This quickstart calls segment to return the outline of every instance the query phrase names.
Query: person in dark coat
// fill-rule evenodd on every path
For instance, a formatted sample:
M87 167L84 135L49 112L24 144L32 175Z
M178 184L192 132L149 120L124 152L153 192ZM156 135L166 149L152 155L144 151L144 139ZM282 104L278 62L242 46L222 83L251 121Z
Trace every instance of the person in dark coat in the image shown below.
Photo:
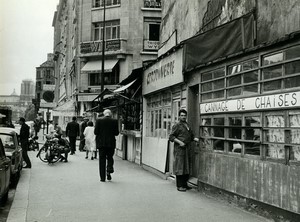
M115 150L116 145L116 141L115 137L119 134L118 124L118 120L112 119L112 115L111 110L107 109L103 111L104 117L102 117L96 121L94 133L96 136L96 147L99 151L99 165L100 181L105 183L105 179L107 175L107 180L112 180L111 175L114 171L113 165L114 163L113 157ZM106 160L107 158L107 162L106 164Z
M189 178L189 165L190 167L189 159L189 155L190 143L193 141L199 142L199 139L194 137L194 135L187 122L186 123L187 115L187 111L183 109L179 109L179 122L174 125L171 132L169 136L169 140L174 143L174 155L173 172L176 176L176 183L178 191L185 191L190 188L188 187L187 182Z
M89 119L85 117L82 122L80 126L80 138L79 151L84 151L85 143L85 138L83 134L84 131L87 126L87 124L89 120Z
M76 150L76 139L78 135L79 137L79 125L76 121L76 117L72 117L72 122L70 122L67 124L66 131L66 136L70 137L69 138L71 152L70 155L71 155L75 154Z
M22 151L23 160L26 162L26 166L22 168L31 168L31 162L28 156L28 152L29 142L28 140L30 135L30 128L25 122L25 118L21 117L19 120L21 126L20 131L20 135L19 137L21 145Z

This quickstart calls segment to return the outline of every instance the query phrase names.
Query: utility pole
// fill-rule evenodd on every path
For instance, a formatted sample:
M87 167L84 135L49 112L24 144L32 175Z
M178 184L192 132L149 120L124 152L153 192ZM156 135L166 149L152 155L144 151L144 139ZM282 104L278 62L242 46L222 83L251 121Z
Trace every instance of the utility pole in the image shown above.
M105 18L106 4L106 0L103 0L103 25L102 42L102 59L101 76L101 92L105 91L104 90L104 69L105 57L104 59L105 53Z

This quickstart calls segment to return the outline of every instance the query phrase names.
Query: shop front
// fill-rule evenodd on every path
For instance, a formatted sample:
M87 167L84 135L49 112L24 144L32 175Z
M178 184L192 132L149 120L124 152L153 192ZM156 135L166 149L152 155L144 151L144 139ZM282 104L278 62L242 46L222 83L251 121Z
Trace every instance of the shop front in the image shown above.
M202 142L200 152L198 182L198 187L214 187L249 200L253 200L299 214L300 210L300 192L299 188L300 174L300 59L300 41L296 39L289 39L276 44L269 44L263 47L258 47L238 56L213 62L186 74L187 82L191 98L199 95L198 106L198 126ZM197 109L189 102L189 110Z
M183 81L182 68L182 48L178 48L174 52L167 56L160 59L145 69L143 75L143 105L144 109L143 114L143 130L142 153L142 164L164 174L168 173L172 174L173 150L173 144L169 143L168 139L172 126L178 119L178 112L180 108L186 108L186 102L187 94L186 87Z

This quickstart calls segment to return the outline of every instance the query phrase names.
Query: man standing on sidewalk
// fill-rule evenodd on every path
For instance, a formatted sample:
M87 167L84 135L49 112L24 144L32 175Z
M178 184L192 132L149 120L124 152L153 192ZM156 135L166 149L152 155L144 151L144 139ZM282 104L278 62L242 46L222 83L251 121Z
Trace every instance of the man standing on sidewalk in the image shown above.
M96 122L94 133L96 136L96 147L99 151L99 166L100 180L101 182L105 182L105 175L107 172L107 180L112 180L111 175L114 171L113 165L114 163L113 157L115 150L116 142L115 135L116 137L119 133L118 125L118 121L114 119L112 119L112 115L111 110L107 109L103 111L104 117L100 118ZM107 166L106 163L106 158L107 160Z
M25 122L25 120L22 116L19 120L21 126L20 133L20 140L22 151L23 160L26 162L26 166L22 168L31 168L31 162L28 156L28 150L29 144L28 139L30 134L29 129L30 129L28 125Z
M72 122L70 122L67 124L66 131L66 136L70 137L69 138L71 152L70 156L71 155L75 154L76 148L76 139L78 135L79 137L79 125L76 121L76 116L72 117Z

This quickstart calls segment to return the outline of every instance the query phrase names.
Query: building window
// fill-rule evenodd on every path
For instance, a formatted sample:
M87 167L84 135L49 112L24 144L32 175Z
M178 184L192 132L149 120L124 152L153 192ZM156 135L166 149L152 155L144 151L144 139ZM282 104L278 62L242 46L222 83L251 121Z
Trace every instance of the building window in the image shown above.
M120 5L121 1L122 0L105 0L105 5L107 6ZM104 7L104 0L93 0L93 8Z
M147 8L161 8L161 0L144 0L144 7Z
M144 50L158 50L159 46L160 27L161 19L159 18L145 18L144 21Z
M201 102L220 99L222 98L227 99L268 93L276 91L280 91L300 87L300 44L280 51L275 53L264 55L260 57L256 57L249 60L226 66L209 72L201 73ZM261 65L258 63L261 58Z
M38 79L42 78L41 75L41 71L39 70L37 70L37 74L36 78Z
M104 85L115 85L119 83L119 76L117 71L112 71L114 72L110 72L104 73ZM100 73L89 73L89 86L100 86L101 84L101 82Z
M113 21L109 21L105 22L105 40L109 40L118 39L120 38L120 20L117 20ZM103 23L101 22L99 23L94 23L93 26L93 40L96 41L102 40L103 32Z
M171 94L170 92L166 92L164 93L155 95L150 97L147 101L147 121L146 125L147 129L146 134L149 137L168 138L169 135L171 131Z
M217 151L253 155L259 156L261 154L260 141L261 129L262 125L261 120L261 113L250 113L252 114L222 115L218 115L206 116L201 118L201 137L206 148Z

